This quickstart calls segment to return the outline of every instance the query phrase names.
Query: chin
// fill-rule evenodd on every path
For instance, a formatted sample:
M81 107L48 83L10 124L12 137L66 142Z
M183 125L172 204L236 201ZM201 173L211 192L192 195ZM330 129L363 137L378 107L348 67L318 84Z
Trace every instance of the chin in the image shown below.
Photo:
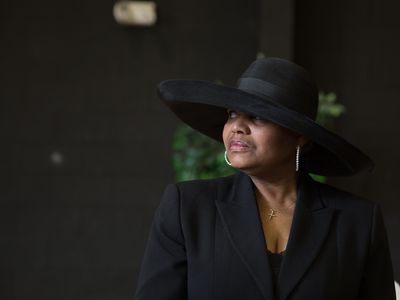
M270 167L263 165L259 162L249 161L243 162L245 161L236 161L233 163L232 161L232 167L233 167L250 176L257 176L265 173L266 170L270 169Z
M231 162L233 167L243 172L248 174L251 170L254 170L255 166L254 164L251 164L247 162Z

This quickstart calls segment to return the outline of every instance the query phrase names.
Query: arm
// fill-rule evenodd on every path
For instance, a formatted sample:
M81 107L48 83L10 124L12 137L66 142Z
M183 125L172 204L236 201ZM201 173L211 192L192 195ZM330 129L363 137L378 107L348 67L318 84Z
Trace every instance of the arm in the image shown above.
M372 218L371 235L368 256L360 289L359 299L368 300L395 300L395 295L393 273L391 260L387 237L381 212L378 206L375 204Z
M187 271L186 254L183 235L180 220L180 203L178 191L176 185L169 185L166 189L162 198L161 203L155 215L147 244L139 278L136 292L134 300L180 300L187 299Z

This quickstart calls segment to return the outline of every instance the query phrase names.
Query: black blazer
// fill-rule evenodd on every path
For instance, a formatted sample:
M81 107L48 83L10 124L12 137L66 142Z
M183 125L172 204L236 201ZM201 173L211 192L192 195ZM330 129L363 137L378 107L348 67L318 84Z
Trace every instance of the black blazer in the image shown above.
M378 206L353 195L313 181L308 175L302 176L299 182L298 196L288 243L279 276L279 284L275 293L264 237L251 181L247 175L240 172L233 176L210 180L185 182L168 186L156 213L147 246L135 296L135 300L212 300L252 300L293 299L327 300L366 299L395 300L392 266L384 224Z

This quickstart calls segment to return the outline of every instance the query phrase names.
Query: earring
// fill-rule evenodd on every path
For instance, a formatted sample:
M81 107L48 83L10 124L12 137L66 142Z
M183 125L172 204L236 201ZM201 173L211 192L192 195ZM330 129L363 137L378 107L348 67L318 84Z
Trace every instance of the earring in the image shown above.
M295 161L296 167L296 172L300 171L299 170L299 163L300 149L300 145L297 145L296 148L296 160L295 158L296 163Z
M231 166L231 162L229 160L227 156L227 151L225 151L224 156L226 163L230 166Z

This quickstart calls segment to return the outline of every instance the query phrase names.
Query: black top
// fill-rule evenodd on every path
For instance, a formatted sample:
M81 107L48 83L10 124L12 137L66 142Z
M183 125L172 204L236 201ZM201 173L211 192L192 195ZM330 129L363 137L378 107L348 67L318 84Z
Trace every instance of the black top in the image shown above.
M277 287L278 279L282 261L285 253L285 251L283 251L279 253L274 253L270 251L267 248L267 251L270 263L273 276L273 283L275 287L275 290Z

